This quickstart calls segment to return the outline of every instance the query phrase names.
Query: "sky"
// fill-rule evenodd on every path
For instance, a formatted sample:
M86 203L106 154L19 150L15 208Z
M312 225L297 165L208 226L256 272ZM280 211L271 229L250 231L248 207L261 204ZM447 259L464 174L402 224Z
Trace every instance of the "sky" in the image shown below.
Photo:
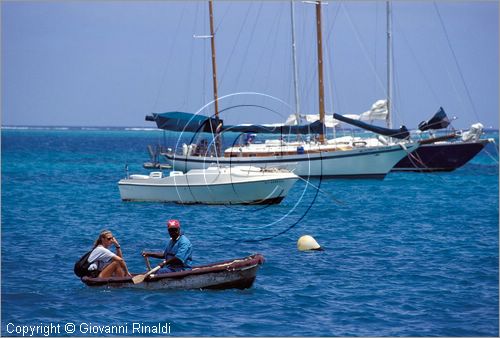
M39 126L122 126L155 127L154 123L145 121L144 116L154 112L181 111L213 115L213 104L201 109L213 100L210 39L195 37L209 35L208 1L49 1L5 1L1 3L1 104L2 126L22 125ZM403 124L412 130L421 121L429 118L442 106L450 117L457 117L452 126L461 130L479 121L486 127L498 128L499 104L499 1L392 1L393 64L393 118L395 127ZM295 111L292 57L290 1L219 1L215 0L214 8L219 105L224 123L280 123ZM374 102L387 97L386 6L384 1L328 1L322 8L326 110L328 114L359 114L369 109ZM300 113L318 114L315 8L313 4L295 1L295 17Z

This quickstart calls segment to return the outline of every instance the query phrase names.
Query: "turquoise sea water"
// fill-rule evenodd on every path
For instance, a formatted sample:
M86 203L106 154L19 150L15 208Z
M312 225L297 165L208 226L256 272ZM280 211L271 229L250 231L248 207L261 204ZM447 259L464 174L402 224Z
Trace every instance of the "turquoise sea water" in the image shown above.
M131 173L147 173L141 166L147 160L146 145L158 142L163 137L156 131L108 130L4 130L2 134L2 315L1 332L3 336L22 335L12 331L23 326L41 327L59 326L60 335L70 335L64 330L69 322L75 325L74 335L102 335L97 331L107 325L127 327L130 336L134 323L152 326L168 324L170 335L183 336L499 336L499 272L498 153L496 145L490 145L469 164L455 172L438 174L392 173L383 180L312 180L321 192L299 181L281 205L266 207L187 206L151 203L123 203L119 197L117 181L125 175L124 167L127 162ZM260 252L266 260L252 289L219 291L156 291L85 287L72 272L74 261L90 248L97 234L104 228L111 229L119 240L130 269L137 272L145 270L142 249L163 249L167 240L165 220L178 217L194 246L194 264L203 264ZM303 234L312 234L327 251L302 253L296 250L296 240ZM271 240L258 241L289 229ZM498 143L498 132L487 134ZM84 331L93 327L97 332Z

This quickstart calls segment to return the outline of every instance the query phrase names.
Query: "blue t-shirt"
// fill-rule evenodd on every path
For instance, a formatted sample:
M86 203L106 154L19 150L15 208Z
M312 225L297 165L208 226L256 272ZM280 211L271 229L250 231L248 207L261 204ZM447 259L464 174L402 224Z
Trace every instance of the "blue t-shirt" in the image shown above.
M173 268L177 271L182 270L191 269L192 259L192 245L188 238L184 235L181 235L177 241L170 240L164 253L164 258L169 259L175 257L181 261L183 265L182 266L169 264L167 267Z

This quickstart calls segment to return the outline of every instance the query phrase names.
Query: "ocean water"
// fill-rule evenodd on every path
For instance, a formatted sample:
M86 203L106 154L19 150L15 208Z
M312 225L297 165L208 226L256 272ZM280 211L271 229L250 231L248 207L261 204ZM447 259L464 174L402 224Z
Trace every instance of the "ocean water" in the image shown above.
M131 173L146 173L141 164L148 160L145 146L162 141L162 133L157 131L119 130L45 129L2 129L2 258L1 273L2 303L1 336L20 336L23 327L50 328L50 336L62 335L95 336L107 326L125 326L131 336L133 323L148 326L168 325L171 336L499 336L499 239L498 132L488 133L497 140L464 167L454 172L437 174L391 173L383 180L311 180L320 190L299 181L284 201L278 206L188 206L154 203L125 203L120 200L116 181L125 176L125 163ZM194 264L204 264L259 252L266 258L253 287L247 290L205 291L156 291L86 287L73 273L73 263L89 249L101 229L111 229L120 243L130 270L141 273L145 268L140 252L145 249L163 249L167 241L165 220L177 217L194 246ZM304 234L313 235L326 251L302 253L296 249L297 239ZM72 323L76 331L71 334L66 331Z

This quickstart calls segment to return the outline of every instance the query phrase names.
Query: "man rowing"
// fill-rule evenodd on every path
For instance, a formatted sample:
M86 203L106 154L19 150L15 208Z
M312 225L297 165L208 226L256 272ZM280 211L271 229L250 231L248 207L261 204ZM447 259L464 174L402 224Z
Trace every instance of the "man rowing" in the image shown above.
M170 240L164 252L143 252L141 256L150 257L161 259L165 260L159 264L162 268L156 273L166 273L187 270L191 270L192 258L192 245L188 238L182 233L179 220L171 220L167 221L167 227L170 238Z

